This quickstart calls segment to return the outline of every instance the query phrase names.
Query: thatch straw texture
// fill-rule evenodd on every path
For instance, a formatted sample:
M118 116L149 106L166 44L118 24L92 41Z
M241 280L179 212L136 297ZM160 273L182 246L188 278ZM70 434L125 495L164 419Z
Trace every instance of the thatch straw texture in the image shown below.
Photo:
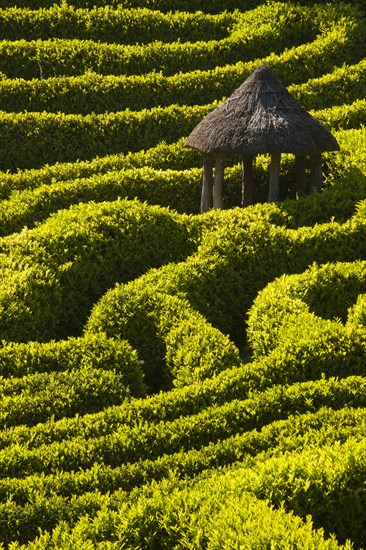
M336 140L325 126L305 110L290 94L268 65L263 64L252 73L245 81L224 103L213 110L199 123L186 140L185 145L205 153L214 154L234 154L253 155L261 153L292 153L296 155L313 155L324 151L339 150L339 146Z

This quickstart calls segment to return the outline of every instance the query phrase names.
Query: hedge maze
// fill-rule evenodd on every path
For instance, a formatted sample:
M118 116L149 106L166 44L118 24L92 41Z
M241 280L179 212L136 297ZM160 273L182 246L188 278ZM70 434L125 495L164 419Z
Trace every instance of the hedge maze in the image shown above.
M277 548L346 549L366 547L366 131L366 11L365 2L190 0L109 1L105 0L0 0L0 548L12 550L157 548L176 549ZM225 208L200 214L202 156L184 146L185 138L207 113L224 100L265 60L297 100L333 132L341 151L323 154L324 190L295 201L295 163L292 155L283 155L278 203L266 203L269 157L259 154L254 163L255 187L254 206L240 208L241 158L231 157L225 172Z

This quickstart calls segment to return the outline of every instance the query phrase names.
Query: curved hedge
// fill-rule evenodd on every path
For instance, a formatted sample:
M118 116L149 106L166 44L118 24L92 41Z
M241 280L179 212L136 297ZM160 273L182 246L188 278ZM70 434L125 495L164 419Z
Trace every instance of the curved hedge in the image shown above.
M0 13L1 39L12 40L23 39L27 40L57 38L71 39L76 36L80 39L91 40L110 43L129 44L139 43L144 44L159 40L166 42L173 42L178 40L195 42L201 40L204 35L207 40L222 39L228 36L230 29L241 17L238 11L231 13L225 12L214 15L200 13L176 12L169 12L165 14L160 11L137 7L133 9L124 8L121 4L114 8L108 5L88 9L77 8L69 2L59 5L55 2L47 9L29 9L29 3L24 7L2 9Z
M339 10L329 10L325 18L323 9L304 10L300 7L278 2L268 6L262 6L243 17L236 11L236 23L230 30L229 35L219 40L209 40L203 32L197 41L191 41L181 25L179 38L167 43L160 40L139 40L131 20L127 24L127 32L131 38L132 44L115 43L110 44L102 38L82 40L84 34L72 29L74 25L72 19L69 23L72 38L57 38L52 30L43 40L42 31L36 32L36 40L19 39L19 25L16 39L0 41L0 70L10 78L47 78L51 76L61 76L82 74L89 69L105 75L112 74L142 74L158 70L167 75L181 71L206 70L244 59L255 59L261 50L263 56L273 53L280 53L284 48L315 40L320 31L327 32L332 25L333 20L341 19L343 12L351 26L357 11L342 5ZM141 9L138 19L147 19L147 23L143 27L148 35L149 23L149 13L152 19L155 12L150 11L146 14ZM98 17L95 25L89 11L88 18L93 32L98 34ZM113 35L113 31L109 31L105 16L101 20L104 28L102 32L109 36ZM70 12L67 8L61 8L66 22ZM26 12L20 11L16 17L21 20ZM108 10L103 12L110 19L113 11ZM40 25L29 23L36 29ZM126 18L127 12L119 12ZM328 26L324 29L324 18ZM172 19L180 14L171 15ZM118 25L119 32L122 25Z
M2 171L41 167L48 163L83 160L118 153L136 152L142 149L149 149L164 141L168 143L174 142L189 134L205 115L218 104L199 106L184 106L172 105L164 108L157 107L150 110L132 111L127 110L122 112L86 116L49 113L10 113L0 112L0 143L3 153L0 166ZM318 111L311 113L333 129L353 129L366 124L366 100L359 99L352 104Z
M323 266L315 264L302 274L296 275L283 275L260 292L256 298L249 313L247 334L249 342L255 356L265 355L276 346L281 336L281 332L286 333L294 322L299 314L311 312L318 316L329 319L335 318L346 322L348 309L356 302L358 295L364 293L366 289L366 261L354 261L350 263L329 263ZM309 317L303 314L302 318L305 328Z
M194 125L198 123L208 110L208 106L181 107L172 105L166 108L157 108L135 112L127 110L121 112L87 116L46 113L18 113L13 114L0 112L0 143L2 150L1 169L15 171L19 169L34 168L62 161L74 162L112 154L134 152L154 147L163 141L172 143L188 134Z
M133 153L114 155L91 160L45 166L39 169L20 171L14 174L2 173L0 179L0 195L2 199L8 199L14 191L37 189L43 185L54 185L62 182L76 191L79 185L88 187L88 182L77 181L73 184L70 180L79 180L90 179L90 186L97 175L96 181L113 180L113 173L124 171L127 176L133 168L139 182L138 175L145 173L142 167L152 167L162 175L162 169L173 175L169 170L188 170L201 165L201 155L195 151L183 146L183 140L169 145L163 142L153 148ZM288 214L285 224L292 228L326 222L332 218L343 223L355 213L355 204L364 197L366 188L364 172L366 168L366 159L364 146L366 130L363 126L357 129L334 132L341 147L341 152L324 154L324 175L326 179L326 191L302 199L278 203L277 208ZM10 207L9 217L26 216L43 196L48 197L47 190L43 189L36 193L36 201L32 200L31 194L14 194L12 200L21 199L20 211L11 208L11 203L3 202L3 207ZM236 172L227 168L225 174L226 206L233 206L239 203L239 178L230 179ZM188 186L177 192L179 183L169 177L167 181L174 181L175 191L170 197L178 210L183 209L183 205L196 211L199 205L199 200L192 206L193 196L189 196ZM259 155L254 166L256 183L256 200L263 200L267 184L265 160ZM281 173L281 194L294 192L293 185L294 178L293 159L284 157ZM159 196L159 201L164 202L161 194L156 195L158 189L143 186L141 190L149 202ZM50 196L55 205L62 204L67 191L55 193L55 197ZM42 216L43 210L38 209L36 214ZM26 223L33 223L29 215ZM268 206L263 207L261 215ZM273 216L272 223L277 223ZM136 185L134 176L132 184ZM48 210L43 206L46 215ZM134 191L140 190L139 185Z
M260 431L256 429L229 437L214 443L210 443L199 449L193 449L162 455L156 459L147 459L114 467L101 463L95 463L91 468L77 471L49 473L42 478L43 495L57 494L65 498L99 490L105 493L118 487L128 491L132 490L136 485L145 484L153 480L158 481L168 477L173 468L177 477L194 476L210 468L234 464L239 461L246 461L251 456L260 456L264 458L298 450L314 444L321 445L345 441L350 437L363 438L365 434L365 411L363 407L359 408L348 407L337 410L322 406L318 411L294 415L290 415L287 419L274 421L263 427ZM0 499L3 501L10 498L19 505L25 505L30 498L39 478L37 474L31 474L23 478L5 478L0 480ZM353 378L354 387L361 378Z
M186 219L166 210L132 201L121 200L117 202L80 205L59 212L39 227L3 238L0 243L0 252L2 264L2 282L0 296L0 333L3 340L19 341L60 339L79 334L94 302L109 288L118 281L133 279L151 267L182 259L194 250L194 234L190 232Z
M66 440L47 442L35 448L22 447L21 454L17 443L0 451L1 479L15 478L25 478L31 474L56 474L60 471L67 472L79 471L91 468L97 463L118 467L131 463L139 463L142 459L157 460L166 454L171 455L178 452L187 452L192 449L197 449L255 429L259 430L275 421L289 418L292 414L303 414L316 411L324 407L339 409L347 407L364 408L366 400L365 385L362 377L351 377L341 380L333 379L312 381L285 386L279 385L257 393L247 399L238 399L219 405L214 404L194 415L179 417L172 421L151 423L141 422L130 427L122 424L112 429L107 427L103 435L92 434L87 440L81 435ZM366 430L362 427L361 434Z
M19 378L38 373L52 373L80 369L93 369L110 370L124 376L126 385L131 391L131 395L144 397L146 389L144 385L140 359L127 341L107 338L102 334L79 338L71 338L67 340L53 341L46 343L33 342L21 343L4 343L0 349L0 375L3 379L15 377Z
M195 71L190 65L177 71L177 62L171 61L174 65L171 77L167 76L162 61L157 70L153 66L130 76L120 76L121 63L118 70L108 66L108 60L103 62L104 72L92 64L85 65L81 73L80 60L75 63L75 69L69 64L55 79L53 73L37 80L39 74L38 57L34 54L37 59L28 61L26 69L33 72L27 76L31 81L22 80L20 73L12 75L13 79L0 81L1 100L0 105L4 110L19 111L60 111L71 114L84 114L120 111L126 108L138 110L171 104L194 105L211 103L231 94L255 68L260 62L256 54L250 62L247 55L245 62L241 61L243 53L241 48L239 61L230 57L223 46L221 55L226 56L223 66L206 67L200 62ZM271 53L267 55L263 44L254 44L254 52L260 51L262 60L267 61L286 85L291 84L295 94L306 100L310 83L305 86L304 96L295 84L302 83L308 79L318 78L345 63L352 64L360 61L360 53L365 46L366 29L363 15L355 8L343 4L336 9L320 7L312 14L311 25L322 27L322 33L308 43L297 45L291 40L292 47L281 53L279 36L285 31L272 30L272 11L267 6L270 33L274 33L273 40L278 46L270 48ZM302 37L302 33L296 26L308 27L309 22L303 22L302 8L293 8L289 15L287 4L279 4L277 17L282 26L284 18L292 17L295 21L292 25L287 24L298 37ZM241 25L238 36L251 37L253 26L249 17L247 25ZM364 96L361 83L357 83L347 101ZM77 70L80 76L67 77L71 70ZM263 28L259 26L258 40L263 40ZM18 45L30 49L30 43L23 41ZM177 43L177 47L188 49L192 46ZM9 52L9 62L14 63L14 53ZM70 45L71 50L75 56L78 51ZM139 93L142 85L145 91L144 95ZM322 23L325 18L328 22L326 28ZM54 62L51 70L57 70ZM319 84L314 81L315 90ZM325 107L319 103L316 108ZM358 88L360 95L355 94ZM187 52L181 55L187 57Z
M0 109L10 112L36 111L61 112L68 114L83 114L113 112L125 109L138 110L174 104L191 106L212 103L216 100L229 96L234 88L239 86L244 72L238 64L238 70L229 72L225 79L225 71L197 71L166 76L161 73L153 72L145 75L127 76L101 75L96 72L89 71L81 76L65 77L51 77L43 80L7 79L0 81ZM288 86L288 90L307 109L322 109L345 103L351 103L364 97L366 85L366 62L362 59L359 63L335 68L329 73L316 78L310 78L307 82ZM278 63L277 72L291 83L291 75ZM249 71L245 70L244 76L249 76ZM144 95L138 92L144 87Z
M365 544L366 328L365 324L366 184L364 61L366 31L364 3L268 2L249 0L238 9L232 2L156 0L114 2L80 0L51 4L46 0L5 11L13 0L0 0L0 26L16 40L0 42L0 109L0 133L1 167L8 172L0 174L0 233L18 232L0 238L0 545L9 548L170 547L201 548L287 546L351 549ZM294 196L295 166L292 155L282 155L279 203L230 209L240 201L240 157L231 157L226 165L225 209L196 215L202 178L201 154L184 148L183 139L210 109L242 82L260 62L261 54L292 93L337 134L342 151L323 154L324 191L298 201L281 199ZM255 163L255 203L267 200L269 156L259 155ZM245 332L247 325L256 351L252 362ZM30 80L5 78L17 70ZM253 321L259 327L250 332L257 299L260 311ZM141 201L163 204L170 208L151 206ZM55 40L43 40L49 31Z
M110 155L103 157L97 157L88 161L57 163L53 165L46 165L40 168L20 171L16 173L2 172L0 179L0 199L8 199L13 191L19 191L35 189L43 185L48 185L61 182L70 182L71 180L87 178L112 172L136 168L150 167L159 170L187 170L201 165L201 155L194 150L183 147L183 139L175 143L169 144L162 142L155 147L145 150L123 154Z
M76 369L61 372L41 373L24 376L20 379L9 379L2 382L0 394L1 399L0 410L0 428L5 429L12 426L23 425L31 426L40 422L45 422L51 419L57 419L99 411L109 406L120 404L131 395L124 375L113 371L96 368L83 368L78 365Z
M357 216L343 224L332 223L290 230L271 224L260 218L255 221L248 219L246 212L241 209L228 211L210 214L203 219L210 220L211 215L220 220L223 224L210 233L206 233L196 253L189 257L182 263L151 271L134 283L141 293L152 285L157 290L161 290L173 295L179 293L187 297L193 308L205 316L207 320L224 333L228 334L241 347L244 341L245 316L257 293L271 281L283 273L301 272L313 262L342 261L353 261L365 255L365 218ZM103 327L113 324L120 316L119 303L129 292L130 286L118 285L108 292L94 308L88 323L94 330L98 330L99 317L104 318L104 307L108 312L108 319L102 322Z
M130 508L123 502L121 515L111 510L107 512L105 518L111 527L105 531L105 538L110 549L144 547L178 548L183 543L185 548L204 547L214 550L220 550L229 544L233 547L239 544L244 548L263 548L275 544L282 547L315 548L320 550L351 549L350 543L341 547L333 536L326 539L323 530L315 530L310 519L304 521L292 514L288 514L282 509L276 509L269 504L256 498L248 492L241 489L238 481L227 479L222 474L201 480L192 487L189 483L179 486L177 482L172 482L155 487L141 495ZM59 526L56 533L46 535L37 541L34 548L39 550L53 544L60 536L67 545L77 545L84 541L92 543L98 533L99 513L93 522L88 516L77 523L74 530L67 528L65 524Z
M76 204L91 202L114 201L120 199L135 199L153 205L157 205L174 209L182 214L198 214L200 201L202 182L202 169L174 170L164 170L145 167L114 171L101 175L96 174L89 178L77 179L67 182L54 183L19 192L13 192L7 200L3 200L0 204L0 235L2 236L21 231L24 226L31 228L59 210L64 209ZM226 169L225 180L225 201L228 206L233 205L239 202L239 186L241 179L241 166Z
M127 291L111 302L105 301L89 321L86 334L97 332L105 333L109 338L126 338L138 351L143 360L147 384L155 390L171 386L181 386L194 383L213 376L223 370L240 365L238 351L225 335L208 324L204 317L193 310L187 300L178 296L173 296L156 289L152 285L142 289L132 284Z

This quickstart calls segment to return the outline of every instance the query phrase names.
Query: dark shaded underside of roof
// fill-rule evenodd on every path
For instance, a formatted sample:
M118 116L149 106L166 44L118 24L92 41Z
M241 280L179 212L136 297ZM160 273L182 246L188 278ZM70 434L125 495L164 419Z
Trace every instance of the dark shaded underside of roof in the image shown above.
M262 153L291 153L299 155L313 155L324 151L339 150L339 146L336 140L325 126L305 110L291 95L272 71L268 65L260 65L247 79L224 103L213 110L199 123L186 140L185 145L205 153L216 154L237 154L250 155Z

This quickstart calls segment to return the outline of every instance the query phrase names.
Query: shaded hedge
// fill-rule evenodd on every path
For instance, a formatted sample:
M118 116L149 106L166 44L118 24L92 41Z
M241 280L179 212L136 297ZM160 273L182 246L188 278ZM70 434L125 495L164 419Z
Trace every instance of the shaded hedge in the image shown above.
M304 313L311 312L318 316L328 319L338 319L344 322L346 321L349 308L356 302L359 294L365 293L366 287L366 261L354 261L350 263L329 263L323 266L315 264L301 275L283 275L263 289L256 298L249 314L247 333L251 348L256 356L266 354L277 345L277 337L284 329L288 331L298 316ZM305 331L308 324L307 316L302 317Z
M2 339L18 341L61 339L79 334L93 304L104 292L118 281L133 279L151 267L182 259L195 249L194 236L185 218L158 207L149 206L133 201L120 201L109 203L79 205L58 213L42 225L32 230L25 229L19 234L3 238L0 243L2 270L2 280L0 302L0 331Z

